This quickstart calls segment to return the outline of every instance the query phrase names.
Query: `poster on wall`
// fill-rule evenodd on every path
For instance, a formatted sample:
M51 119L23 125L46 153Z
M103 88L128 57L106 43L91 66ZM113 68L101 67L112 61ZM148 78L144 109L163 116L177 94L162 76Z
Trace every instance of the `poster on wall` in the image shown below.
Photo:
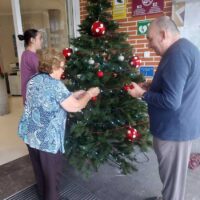
M149 24L150 26L151 21L147 20L142 20L144 21L138 21L137 24L137 35L146 35L148 30Z
M119 19L125 19L126 17L126 0L121 0L120 2L117 0L113 0L113 4L112 11L113 18L114 20Z
M132 15L135 16L139 16L152 14L159 13L163 12L164 6L164 0L133 0L132 3Z

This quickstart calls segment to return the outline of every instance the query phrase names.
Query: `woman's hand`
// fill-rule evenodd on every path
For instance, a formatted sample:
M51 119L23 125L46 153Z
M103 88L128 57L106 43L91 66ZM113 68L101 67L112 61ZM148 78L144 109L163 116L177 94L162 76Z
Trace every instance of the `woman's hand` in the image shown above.
M98 87L94 87L89 89L88 88L87 92L90 96L91 98L96 96L100 93L100 89Z
M78 90L80 91L73 92L73 96L77 99L79 99L84 95L86 91L84 90Z
M82 109L86 107L91 98L96 96L100 93L100 89L98 87L94 87L89 89L86 91L82 90L74 93L68 97L63 101L62 100L61 105L66 111L71 112L78 112ZM76 94L79 98L75 98Z

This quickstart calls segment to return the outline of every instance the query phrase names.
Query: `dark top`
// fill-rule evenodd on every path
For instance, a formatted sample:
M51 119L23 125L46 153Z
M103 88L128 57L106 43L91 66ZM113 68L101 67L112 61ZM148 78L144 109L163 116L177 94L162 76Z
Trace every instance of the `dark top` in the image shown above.
M150 129L152 134L156 137L163 140L180 141L185 141L195 139L200 137L200 53L197 47L195 46L189 41L185 39L180 39L170 47L163 56L160 62L149 91L144 94L144 99L148 104L148 108L150 119Z
M33 52L28 50L25 50L22 55L21 62L21 91L23 99L23 103L25 103L26 95L26 87L27 83L30 79L31 77L37 73L39 64L39 60L36 53Z

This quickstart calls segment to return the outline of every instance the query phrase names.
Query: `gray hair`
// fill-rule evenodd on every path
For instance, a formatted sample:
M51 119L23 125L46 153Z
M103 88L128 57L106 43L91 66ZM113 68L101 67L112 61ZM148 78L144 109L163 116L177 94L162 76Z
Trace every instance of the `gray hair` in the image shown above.
M152 24L156 25L160 30L166 30L176 34L179 34L179 32L178 28L173 20L168 16L162 16L158 18L153 21Z

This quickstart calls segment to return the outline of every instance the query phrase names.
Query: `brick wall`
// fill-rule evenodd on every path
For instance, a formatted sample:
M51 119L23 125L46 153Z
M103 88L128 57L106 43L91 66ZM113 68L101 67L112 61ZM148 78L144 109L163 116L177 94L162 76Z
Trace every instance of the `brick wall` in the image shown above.
M144 16L133 17L132 14L132 0L127 0L127 18L122 20L116 20L119 24L119 31L124 32L128 32L129 36L128 40L131 45L133 45L134 49L136 55L140 56L140 57L142 61L142 65L147 66L157 66L160 59L160 57L155 55L155 54L152 49L148 49L148 45L147 40L145 36L138 36L137 33L137 21L144 20L152 20L161 15L163 15L163 13ZM86 7L87 1L87 0L80 0L80 6L81 22L87 15ZM166 15L171 16L172 4L172 0L164 0L164 15ZM146 51L150 51L150 58L144 58L144 52Z

